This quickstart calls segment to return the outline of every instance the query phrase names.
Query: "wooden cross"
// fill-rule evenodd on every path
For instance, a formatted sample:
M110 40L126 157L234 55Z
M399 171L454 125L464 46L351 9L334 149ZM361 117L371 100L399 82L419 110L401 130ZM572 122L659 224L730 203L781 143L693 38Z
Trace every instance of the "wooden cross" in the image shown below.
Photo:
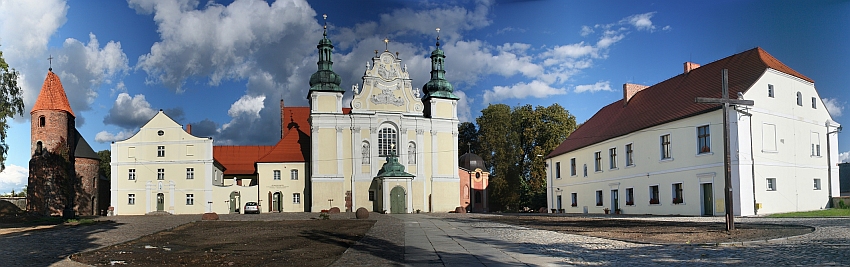
M724 155L725 183L724 190L726 221L727 231L731 231L735 229L734 223L733 202L732 204L733 198L731 182L731 161L729 149L730 149L728 133L729 132L728 113L728 109L730 105L754 106L754 101L750 100L734 99L728 99L728 69L722 69L722 93L721 98L715 98L695 97L695 103L709 103L722 104L723 118Z

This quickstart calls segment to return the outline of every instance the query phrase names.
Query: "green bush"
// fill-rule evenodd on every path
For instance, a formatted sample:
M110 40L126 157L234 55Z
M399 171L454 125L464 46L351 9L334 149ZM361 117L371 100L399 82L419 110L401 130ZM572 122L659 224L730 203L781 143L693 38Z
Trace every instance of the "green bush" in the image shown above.
M841 200L839 200L838 204L839 208L843 209L847 209L850 208L849 206L848 208L848 204L847 206L842 198Z

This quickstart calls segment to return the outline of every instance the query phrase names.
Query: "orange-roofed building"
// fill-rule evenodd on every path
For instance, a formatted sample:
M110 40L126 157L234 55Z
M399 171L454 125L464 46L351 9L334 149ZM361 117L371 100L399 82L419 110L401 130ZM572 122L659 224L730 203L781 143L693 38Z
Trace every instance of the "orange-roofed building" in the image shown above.
M549 209L556 212L581 213L668 214L722 216L730 205L735 216L748 216L783 212L815 210L828 207L831 197L838 196L836 130L840 125L832 119L814 86L814 81L784 64L762 49L754 48L702 66L687 62L682 73L652 86L624 84L622 99L603 107L546 157L548 186L547 191ZM753 100L754 106L742 105L729 109L729 152L731 159L731 203L724 198L725 179L724 158L724 117L720 104L695 103L697 97ZM722 95L724 68L728 73L728 95Z

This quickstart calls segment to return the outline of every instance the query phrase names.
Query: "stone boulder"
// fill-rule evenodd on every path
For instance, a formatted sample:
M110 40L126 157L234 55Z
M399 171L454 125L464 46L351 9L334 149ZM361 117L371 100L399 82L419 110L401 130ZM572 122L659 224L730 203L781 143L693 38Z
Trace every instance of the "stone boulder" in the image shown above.
M219 216L217 213L213 212L211 213L204 213L202 216L202 220L219 220Z
M456 213L466 213L466 209L462 207L456 207L455 212Z
M545 207L541 207L538 211L538 213L548 213L548 209Z
M361 207L357 209L355 215L356 215L356 219L368 219L369 215L369 211L365 208L363 207Z
M340 213L340 209L337 207L333 207L327 212L330 214L336 214Z

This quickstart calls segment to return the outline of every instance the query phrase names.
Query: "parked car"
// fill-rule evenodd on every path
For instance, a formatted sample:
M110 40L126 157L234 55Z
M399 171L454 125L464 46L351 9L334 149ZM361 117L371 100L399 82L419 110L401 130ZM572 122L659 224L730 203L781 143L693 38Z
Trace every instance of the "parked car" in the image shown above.
M260 212L259 206L257 202L247 202L245 205L244 212L245 214L254 213L259 214Z

